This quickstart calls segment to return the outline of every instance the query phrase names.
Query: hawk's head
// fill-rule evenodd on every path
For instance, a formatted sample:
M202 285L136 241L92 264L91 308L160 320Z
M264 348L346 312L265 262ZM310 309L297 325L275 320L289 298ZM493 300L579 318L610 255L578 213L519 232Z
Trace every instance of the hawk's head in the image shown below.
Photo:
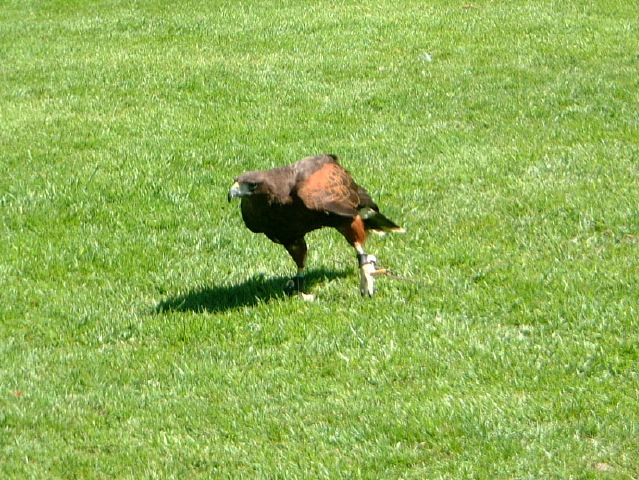
M248 172L237 177L228 194L228 199L229 203L234 197L245 197L257 194L268 194L271 190L268 183L264 177L263 172Z
M269 204L279 203L283 204L291 201L291 192L295 185L296 174L290 167L286 167L263 171L251 171L244 173L237 177L229 192L228 197L229 201L236 197L250 197L259 196L267 199Z

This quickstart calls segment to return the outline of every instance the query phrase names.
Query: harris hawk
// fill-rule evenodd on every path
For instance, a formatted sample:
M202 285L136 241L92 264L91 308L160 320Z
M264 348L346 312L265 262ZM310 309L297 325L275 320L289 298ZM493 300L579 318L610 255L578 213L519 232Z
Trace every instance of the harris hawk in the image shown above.
M361 277L360 291L363 296L372 296L374 291L374 276L377 271L375 256L366 254L363 247L369 230L381 233L389 231L404 232L402 228L380 213L379 209L365 189L355 183L348 171L339 165L337 156L322 154L304 158L293 164L267 170L246 172L237 177L228 194L229 203L234 197L241 197L241 213L245 224L252 232L265 234L270 240L284 246L297 265L297 273L287 284L288 293L296 291L304 296L304 276L307 254L306 234L319 228L330 227L337 229L356 251Z

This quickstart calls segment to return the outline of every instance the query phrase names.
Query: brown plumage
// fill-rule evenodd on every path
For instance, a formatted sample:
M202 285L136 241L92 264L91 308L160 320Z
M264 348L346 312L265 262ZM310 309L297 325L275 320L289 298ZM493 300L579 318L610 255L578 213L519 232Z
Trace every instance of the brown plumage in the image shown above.
M380 232L391 231L403 232L403 229L380 213L379 209L365 189L356 184L348 172L339 165L337 157L330 155L318 155L305 158L293 164L264 171L253 171L244 173L237 178L229 193L228 198L241 197L241 213L246 226L255 233L263 233L272 241L283 245L296 263L298 271L288 288L302 292L307 250L304 235L312 231L324 227L332 227L338 230L357 252L361 273L361 295L372 295L374 287L375 257L364 253L363 246L369 229Z

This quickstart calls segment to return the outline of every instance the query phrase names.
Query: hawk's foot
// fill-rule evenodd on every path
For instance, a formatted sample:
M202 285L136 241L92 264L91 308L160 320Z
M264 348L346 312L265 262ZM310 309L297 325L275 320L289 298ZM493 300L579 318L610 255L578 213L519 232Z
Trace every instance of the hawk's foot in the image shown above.
M359 254L358 259L360 267L361 280L360 287L361 296L367 296L372 297L374 292L374 282L375 284L374 275L377 270L376 268L377 258L373 255Z
M305 277L302 275L297 275L288 281L285 287L285 293L290 296L296 295L304 300L308 301L312 301L315 299L314 295L304 293L305 285Z
M302 275L297 275L289 279L285 287L285 293L288 295L292 295L303 292L305 288L305 277Z

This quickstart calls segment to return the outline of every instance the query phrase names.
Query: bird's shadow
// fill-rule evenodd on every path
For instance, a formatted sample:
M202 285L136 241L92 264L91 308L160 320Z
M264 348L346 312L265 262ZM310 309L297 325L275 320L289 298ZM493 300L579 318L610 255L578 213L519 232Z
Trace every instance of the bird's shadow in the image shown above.
M218 313L242 307L253 306L278 298L287 298L284 288L290 277L266 277L262 275L256 275L242 283L234 285L204 286L193 289L185 293L166 298L155 307L155 313L174 312L201 312ZM347 270L340 271L324 269L319 269L306 273L306 292L311 291L313 286L319 283L345 277L352 273Z

